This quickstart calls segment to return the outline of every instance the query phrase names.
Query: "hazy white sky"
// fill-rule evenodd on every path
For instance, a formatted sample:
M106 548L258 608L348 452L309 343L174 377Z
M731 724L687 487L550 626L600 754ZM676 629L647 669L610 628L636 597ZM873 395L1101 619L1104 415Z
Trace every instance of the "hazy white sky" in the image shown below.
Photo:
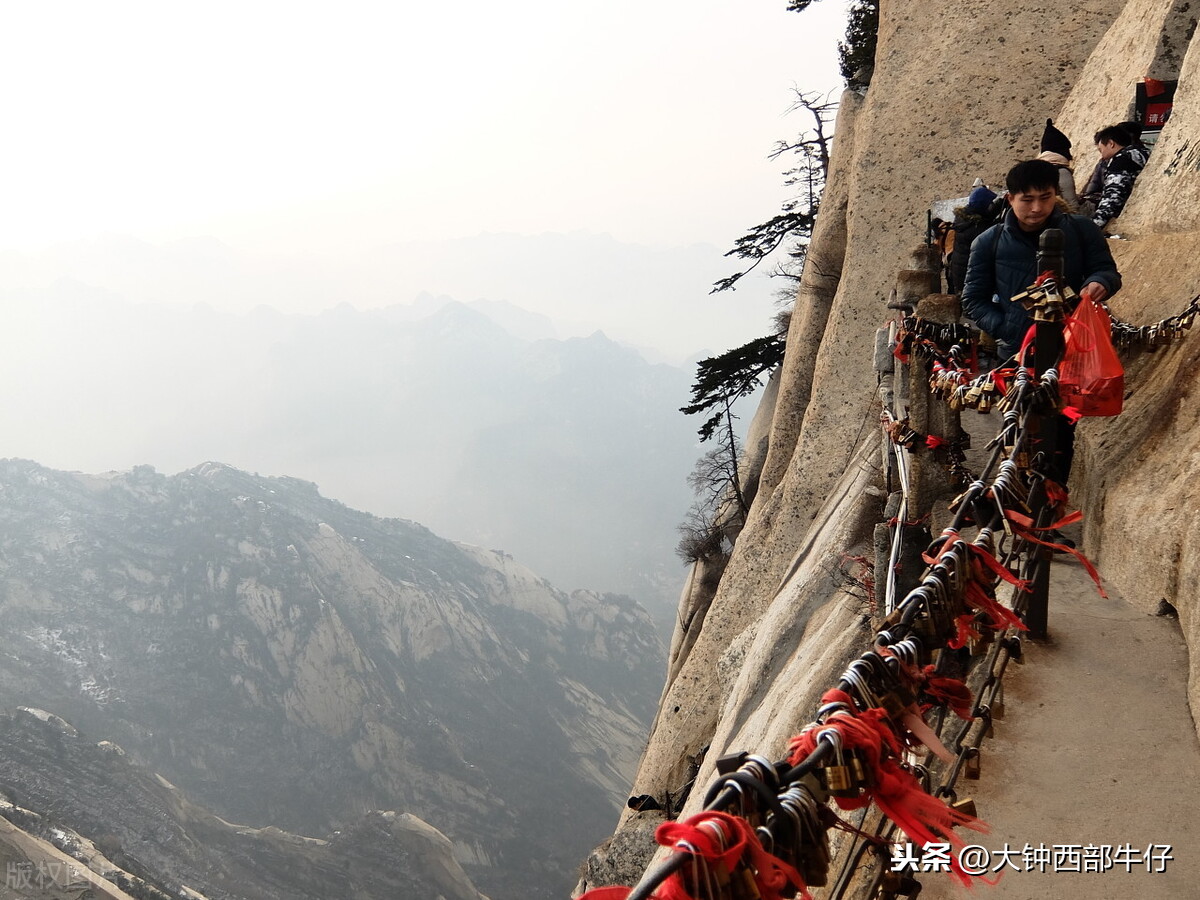
M0 119L4 124L0 250L25 250L105 234L129 234L152 242L206 234L248 251L333 253L410 239L463 237L483 232L593 231L656 246L708 241L724 249L748 227L774 213L782 199L781 164L765 158L774 140L795 133L802 120L784 117L794 86L825 91L836 87L835 42L844 29L844 0L823 0L803 14L785 12L786 0L506 0L350 2L153 2L41 0L0 6Z

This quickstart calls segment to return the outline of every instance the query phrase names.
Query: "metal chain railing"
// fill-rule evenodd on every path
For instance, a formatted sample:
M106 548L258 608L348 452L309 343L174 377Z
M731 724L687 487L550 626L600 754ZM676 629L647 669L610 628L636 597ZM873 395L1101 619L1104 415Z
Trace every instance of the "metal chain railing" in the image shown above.
M1048 463L1037 436L1042 420L1058 413L1058 368L1017 363L982 375L970 373L975 351L966 327L933 325L908 316L896 334L900 351L921 354L931 361L930 389L954 405L1001 411L1001 421L982 471L951 504L952 519L923 555L929 567L902 600L891 602L871 648L850 665L818 709L814 720L793 740L792 755L778 762L740 752L720 760L701 815L660 827L659 841L674 851L625 893L625 900L649 900L666 881L677 881L669 896L729 900L767 900L807 893L806 886L825 887L827 897L913 898L921 887L912 875L890 871L887 852L902 821L910 841L925 827L973 823L973 803L958 796L959 780L979 776L982 743L1003 711L1003 678L1010 663L1022 661L1022 637L1029 629L1031 588L1049 569L1044 537L1064 496L1046 488ZM1153 348L1184 333L1200 310L1200 296L1183 313L1145 329L1114 323L1114 338L1124 347ZM930 818L910 817L883 783L907 784L909 779L926 799L907 795ZM893 413L883 423L899 454L921 450ZM862 808L857 825L833 812L831 798L845 809ZM830 849L830 831L847 834L836 860ZM616 898L623 888L588 891L596 900ZM1001 584L1012 586L1007 606L996 598ZM928 804L931 800L947 812L944 818ZM969 528L976 532L969 543L961 534ZM959 459L958 475L968 475Z

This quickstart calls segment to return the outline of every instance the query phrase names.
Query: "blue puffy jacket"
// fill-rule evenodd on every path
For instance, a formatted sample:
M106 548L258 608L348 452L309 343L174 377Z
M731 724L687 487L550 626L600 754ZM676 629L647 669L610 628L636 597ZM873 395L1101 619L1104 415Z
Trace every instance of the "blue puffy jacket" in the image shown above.
M1009 299L1032 285L1038 276L1036 258L1040 233L1023 232L1010 212L1006 212L1002 221L981 234L972 244L961 300L964 313L979 327L997 340L1002 357L1017 352L1032 318L1021 304ZM1060 228L1064 233L1064 274L1066 282L1078 293L1084 284L1095 281L1105 287L1110 297L1120 289L1121 279L1105 238L1098 227L1085 216L1069 214L1056 210L1047 220L1045 228Z

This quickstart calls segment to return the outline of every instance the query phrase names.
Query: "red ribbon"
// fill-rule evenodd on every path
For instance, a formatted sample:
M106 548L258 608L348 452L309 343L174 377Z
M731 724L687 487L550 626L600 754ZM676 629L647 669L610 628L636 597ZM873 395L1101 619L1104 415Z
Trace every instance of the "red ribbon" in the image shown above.
M976 544L967 544L968 548L971 552L976 563L973 567L973 574L979 581L985 581L982 570L985 569L1000 579L1022 591L1028 591L1030 587L1030 581L1020 579L1004 566L987 550Z
M1031 518L1015 511L1005 510L1005 516L1009 521L1025 530L1043 532L1051 531L1080 522L1083 518L1083 512L1078 510L1065 516L1057 521L1045 526L1035 526Z
M857 715L841 711L831 714L823 726L811 728L791 739L788 763L796 765L809 756L816 747L818 733L826 728L836 729L846 749L858 751L870 776L870 783L862 797L836 797L838 807L847 810L862 808L872 802L915 843L946 842L957 848L965 847L965 841L952 830L960 825L985 833L989 830L985 822L954 809L925 791L916 777L900 766L901 743L888 723L887 713L882 708L871 708ZM851 699L844 691L830 690L822 697L822 703L840 702L853 705ZM953 858L950 871L964 884L971 884L970 877Z
M683 821L665 822L656 829L655 838L659 844L704 860L710 866L722 866L727 875L733 873L737 865L744 861L752 872L757 890L762 900L783 900L784 896L812 900L797 870L764 849L754 831L746 820L722 812L704 811ZM672 872L652 896L656 900L697 900L691 892L700 886L687 884L687 871ZM588 890L579 900L624 900L632 890L627 887L604 887Z
M927 552L922 552L922 558L928 565L932 566L946 554L956 541L960 539L959 532L957 529L947 528L938 536L946 538L939 546L936 552L932 555Z
M966 646L969 640L973 638L978 639L980 634L973 626L974 618L973 614L968 613L955 617L956 635L947 642L947 646L951 649L958 650Z
M1051 532L1067 525L1075 524L1083 519L1083 513L1077 510L1046 526L1035 526L1030 517L1005 509L1005 517L1012 523L1017 534L1023 538L1039 545L1051 548L1059 552L1069 553L1077 559L1085 569L1096 585L1101 596L1107 599L1108 595L1103 587L1099 573L1087 557L1075 548L1063 544L1040 539L1033 532ZM1052 494L1048 488L1047 495ZM1064 491L1062 498L1066 496Z
M970 714L973 704L973 696L971 690L962 680L946 676L935 675L935 666L927 665L923 671L925 678L923 692L940 704L946 706L960 718L965 720L971 718Z
M1025 624L1014 611L1004 606L987 591L981 583L975 580L970 580L967 585L964 599L968 606L983 612L990 618L995 628L1002 630L1008 627L1014 627L1020 630L1029 630Z
M739 862L745 861L753 873L756 887L763 900L782 900L785 891L790 896L797 895L805 900L812 900L797 870L764 849L747 820L721 812L705 811L680 822L665 822L656 829L655 838L661 845L698 856L712 864L723 864L728 872L732 872ZM682 872L674 872L653 896L659 900L692 900ZM620 900L620 898L599 898L599 900Z
M1049 479L1044 480L1044 487L1047 499L1056 505L1060 504L1068 500L1069 494L1066 488L1057 482Z
M1087 557L1075 548L1041 539L1035 536L1032 531L1017 527L1016 531L1019 536L1034 543L1051 548L1056 551L1071 554L1080 562L1094 582L1101 597L1108 599L1108 595L1103 587L1099 573Z

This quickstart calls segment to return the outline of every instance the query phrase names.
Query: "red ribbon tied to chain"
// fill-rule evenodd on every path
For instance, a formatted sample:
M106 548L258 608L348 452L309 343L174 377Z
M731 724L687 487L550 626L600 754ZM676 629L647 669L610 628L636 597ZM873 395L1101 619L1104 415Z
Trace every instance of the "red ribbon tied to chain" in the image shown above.
M1049 534L1064 526L1074 524L1082 519L1082 512L1077 510L1046 526L1036 526L1029 517L1014 511L1005 510L1005 514L1017 535L1033 543L1064 553L1069 553L1077 559L1094 582L1100 595L1107 599L1108 595L1104 588L1098 571L1088 558L1080 551L1070 546L1038 537L1034 532Z
M935 665L928 665L923 668L924 683L922 688L925 694L937 702L948 707L955 715L964 720L969 719L973 703L973 695L968 686L960 679L937 675Z
M753 874L755 885L763 900L781 900L789 885L803 900L812 900L798 871L764 849L753 829L745 819L720 812L706 811L681 822L665 822L656 829L655 840L664 846L693 853L711 863L721 863L731 872L739 862L745 862ZM692 900L692 895L687 893L682 872L675 872L654 895L661 900Z
M956 825L986 833L990 827L981 820L953 808L926 792L915 775L900 766L901 743L888 723L887 713L881 708L871 708L857 714L846 711L833 712L822 726L811 728L792 738L788 763L796 766L816 749L819 733L830 727L837 731L845 749L858 751L869 774L870 783L862 797L836 797L837 805L846 810L861 808L872 802L916 844L946 842L959 849L967 845L953 830ZM848 694L839 690L830 690L822 697L822 704L842 702L852 709L854 704ZM968 886L972 879L953 858L950 873Z
M673 872L653 894L654 900L696 900L709 896L706 885L712 884L717 868L723 869L724 877L741 877L736 873L739 863L744 863L762 900L783 900L785 895L812 900L798 871L787 863L765 850L753 829L745 819L717 811L704 811L683 821L665 822L656 828L655 839L659 844L701 859L706 867L702 876L687 868ZM579 900L625 900L632 889L624 887L593 888L583 894Z

